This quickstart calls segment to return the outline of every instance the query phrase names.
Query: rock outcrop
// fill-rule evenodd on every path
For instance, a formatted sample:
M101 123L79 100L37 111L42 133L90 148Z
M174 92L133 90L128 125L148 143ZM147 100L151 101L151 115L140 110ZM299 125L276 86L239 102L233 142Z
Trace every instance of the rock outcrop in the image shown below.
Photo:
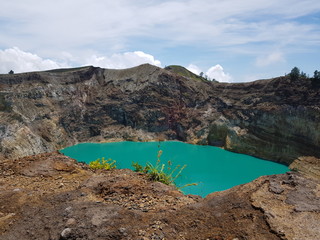
M308 179L295 172L286 174L262 177L250 183L238 186L228 190L211 194L203 199L196 196L186 196L172 187L160 183L150 182L145 175L133 172L127 169L115 169L108 171L93 171L69 158L54 152L47 154L42 154L15 160L4 160L0 166L0 239L7 240L23 239L28 240L41 240L48 239L52 240L75 239L82 240L97 239L173 239L198 240L209 239L213 240L246 239L273 240L292 240L296 239L313 240L318 239L320 232L320 209L319 180Z
M244 153L287 164L302 156L320 157L320 90L312 84L310 79L301 79L293 81L286 77L257 81L250 83L232 84L212 82L182 76L168 70L145 64L131 69L115 70L88 67L9 75L0 75L0 150L2 157L15 158L45 152L50 152L82 141L138 140L136 141L176 139L193 143L216 145L232 151Z

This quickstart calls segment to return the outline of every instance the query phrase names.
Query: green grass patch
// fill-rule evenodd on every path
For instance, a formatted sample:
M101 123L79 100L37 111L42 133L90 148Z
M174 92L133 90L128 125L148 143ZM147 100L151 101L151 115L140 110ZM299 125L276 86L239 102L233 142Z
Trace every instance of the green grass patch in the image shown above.
M110 158L106 160L103 156L100 160L100 158L96 160L89 163L89 167L92 169L96 170L97 169L102 169L109 170L115 168L116 168L116 161L111 159Z
M162 149L158 151L158 152L156 164L154 165L149 162L144 166L143 166L136 162L133 162L132 165L134 169L135 172L140 172L146 174L151 181L157 181L163 183L167 185L171 185L176 186L175 180L180 176L182 172L186 167L186 165L180 166L182 165L178 165L174 167L172 167L172 162L167 160L167 164L161 162ZM198 185L196 184L188 184L181 187L177 187L180 189L184 187L195 185Z
M177 65L171 65L166 67L165 68L165 69L175 73L175 74L191 79L198 81L209 81L203 77L200 76L193 73L187 69L181 66Z

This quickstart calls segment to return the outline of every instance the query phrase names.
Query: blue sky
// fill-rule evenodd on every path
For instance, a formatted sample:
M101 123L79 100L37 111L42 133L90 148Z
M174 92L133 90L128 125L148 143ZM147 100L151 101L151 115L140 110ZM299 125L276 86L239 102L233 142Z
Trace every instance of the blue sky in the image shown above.
M283 75L296 66L311 76L316 69L320 71L320 0L314 0L210 0L179 0L171 1L149 0L119 0L115 1L85 0L59 0L51 1L29 0L0 0L0 73L6 73L12 69L16 72L34 71L62 67L74 67L86 65L93 65L108 68L127 68L147 62L162 67L173 64L182 65L197 73L202 71L212 78L222 81L236 82L249 81Z

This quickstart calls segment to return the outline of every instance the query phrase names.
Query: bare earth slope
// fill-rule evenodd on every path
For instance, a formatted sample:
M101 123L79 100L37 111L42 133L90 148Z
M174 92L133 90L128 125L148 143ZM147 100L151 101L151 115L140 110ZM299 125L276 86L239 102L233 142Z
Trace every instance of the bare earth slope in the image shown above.
M212 240L231 239L255 239L264 240L293 239L316 240L320 233L320 208L319 181L311 180L296 173L262 177L250 183L236 187L226 191L214 193L203 199L193 196L185 196L173 188L162 184L148 181L145 176L125 169L108 171L93 172L75 161L56 153L50 153L14 160L5 160L1 166L0 181L0 239L8 240L25 239L35 240L90 239L191 239L208 239Z

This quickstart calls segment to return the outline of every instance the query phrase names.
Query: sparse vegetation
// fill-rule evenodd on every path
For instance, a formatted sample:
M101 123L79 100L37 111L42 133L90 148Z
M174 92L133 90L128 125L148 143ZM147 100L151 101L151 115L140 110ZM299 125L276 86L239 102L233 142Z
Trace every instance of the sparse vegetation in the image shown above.
M312 79L312 83L313 87L318 88L320 87L320 71L316 70L315 69L314 75Z
M320 79L320 71L316 70L315 70L313 78L315 78L313 79L319 81Z
M89 163L89 167L92 169L104 169L109 170L115 168L116 168L116 161L109 158L110 159L105 160L105 159L103 156L100 160L100 158L96 160Z
M208 81L207 77L206 79L203 73L199 75L197 75L193 73L187 69L181 66L175 65L172 65L165 67L165 69L175 73L178 75L191 79L199 81ZM215 81L214 78L213 81Z
M175 181L181 174L181 173L186 166L187 165L182 166L178 165L172 169L172 165L171 161L168 161L167 164L161 163L161 160L162 150L159 150L158 152L156 164L154 165L148 162L145 166L143 166L136 162L133 162L132 165L134 169L134 171L139 172L145 173L151 181L158 181L168 185L176 185ZM188 186L192 185L196 185L194 184L188 184Z
M307 74L302 71L297 67L294 67L291 71L287 76L289 76L291 80L306 79L312 80L311 81L312 85L315 89L316 88L320 87L320 71L316 70L315 69L313 77L309 77Z
M301 71L300 70L298 67L294 67L288 75L289 75L291 80L299 80L297 79L302 78L306 79L309 78L305 72Z
M294 67L289 74L289 75L292 81L293 80L297 80L299 78L300 74L300 69L298 67Z

